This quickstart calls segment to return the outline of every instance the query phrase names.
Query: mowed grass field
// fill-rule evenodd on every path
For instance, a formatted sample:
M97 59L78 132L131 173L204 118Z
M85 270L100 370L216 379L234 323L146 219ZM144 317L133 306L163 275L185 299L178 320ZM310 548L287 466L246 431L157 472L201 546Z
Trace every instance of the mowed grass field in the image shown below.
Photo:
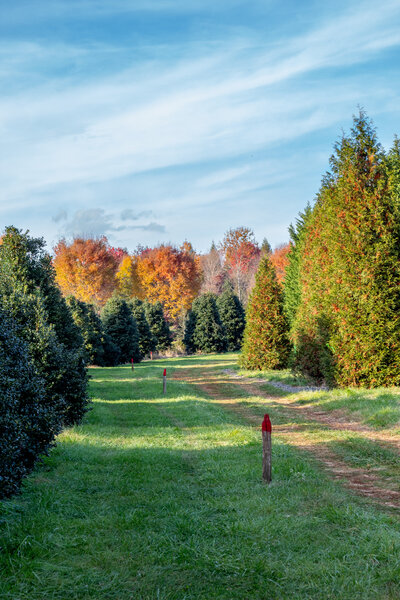
M62 433L54 450L27 480L20 495L0 503L0 598L14 600L96 600L329 599L400 599L400 515L352 492L320 466L312 454L290 443L290 436L273 432L273 481L268 487L261 482L261 437L259 428L231 407L241 405L256 416L270 411L275 425L297 427L317 445L323 443L329 431L308 423L304 416L292 417L271 398L254 396L223 381L223 372L236 369L236 355L211 356L143 362L132 372L129 367L91 369L90 389L94 405L82 425ZM379 391L363 399L361 393L331 392L299 394L297 405L323 404L326 410L344 408L348 399L351 409L378 428L398 423L399 404L395 392ZM343 448L342 461L364 461L372 453L366 438L357 451L338 430L334 443ZM386 465L392 478L397 478L399 466L396 452L389 449L368 459ZM166 366L168 374L167 396L162 396L162 370ZM379 393L388 396L382 407L375 401ZM282 373L278 378L291 385L290 374ZM195 384L211 378L213 388ZM222 389L223 402L210 392ZM263 374L266 384L277 374Z

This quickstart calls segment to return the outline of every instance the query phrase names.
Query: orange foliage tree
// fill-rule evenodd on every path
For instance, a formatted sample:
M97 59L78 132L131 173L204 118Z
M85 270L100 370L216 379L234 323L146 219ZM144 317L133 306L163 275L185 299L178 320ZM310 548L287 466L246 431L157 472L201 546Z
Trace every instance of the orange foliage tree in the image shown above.
M155 248L144 250L137 261L137 271L140 283L147 300L153 303L160 301L163 306L166 315L171 321L176 320L182 309L189 309L200 288L201 279L200 274L199 260L189 243L185 242L183 246L179 249L169 245L161 245Z
M125 255L120 264L116 276L116 286L120 295L128 299L135 297L141 299L145 299L145 294L140 282L138 272L138 258L134 256Z
M64 238L60 240L54 249L55 256L53 262L56 272L56 279L64 296L72 295L82 301L92 303L99 307L103 306L115 289L115 277L120 260L111 249L105 236L95 239L76 238L69 245Z
M288 255L290 251L291 247L290 243L282 244L276 247L269 257L271 262L275 268L276 274L277 279L280 284L283 284L287 267L289 263Z
M254 234L251 229L244 227L228 230L225 235L220 247L224 253L225 259L225 264L235 289L236 294L242 303L246 300L248 290L259 262L260 254L260 250L255 240Z

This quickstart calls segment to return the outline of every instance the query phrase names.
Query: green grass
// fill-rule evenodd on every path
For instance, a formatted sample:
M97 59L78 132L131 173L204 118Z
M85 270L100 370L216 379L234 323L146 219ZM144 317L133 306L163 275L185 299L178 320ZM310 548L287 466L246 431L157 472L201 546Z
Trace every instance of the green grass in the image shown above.
M296 392L279 390L268 384L278 382L293 386L302 386L311 384L306 380L295 376L288 370L247 371L236 367L236 369L241 376L248 378L257 378L266 380L263 388L272 395L282 395L295 397L298 404L307 405L327 411L338 410L343 410L351 414L362 422L376 429L395 428L400 434L400 388L378 388L374 389L352 388Z
M359 500L328 479L308 457L275 439L273 450L273 483L267 487L260 480L260 433L187 384L169 379L167 396L161 396L161 369L167 365L169 375L174 369L232 368L234 355L147 362L137 366L133 375L129 368L92 369L91 393L94 404L83 425L64 432L50 457L28 479L20 496L1 503L0 598L6 600L114 600L313 599L387 599L400 597L400 521ZM360 450L356 439L333 439L355 461ZM370 461L385 461L388 469L396 468L392 455L371 456ZM362 455L373 453L369 446ZM254 405L264 410L256 398Z

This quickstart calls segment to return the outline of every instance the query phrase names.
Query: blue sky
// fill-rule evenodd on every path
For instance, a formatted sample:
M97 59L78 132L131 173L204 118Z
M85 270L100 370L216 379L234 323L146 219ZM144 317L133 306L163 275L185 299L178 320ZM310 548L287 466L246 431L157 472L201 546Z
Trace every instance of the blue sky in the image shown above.
M112 244L134 249L137 245L190 240L198 251L207 251L212 240L219 241L228 228L243 225L253 228L259 242L266 236L272 245L288 240L287 227L317 192L334 143L343 130L348 130L358 105L363 106L376 125L380 141L389 148L395 133L400 134L400 1L344 2L252 0L16 0L0 0L0 218L3 225L13 224L46 238L50 247L62 236L106 234Z

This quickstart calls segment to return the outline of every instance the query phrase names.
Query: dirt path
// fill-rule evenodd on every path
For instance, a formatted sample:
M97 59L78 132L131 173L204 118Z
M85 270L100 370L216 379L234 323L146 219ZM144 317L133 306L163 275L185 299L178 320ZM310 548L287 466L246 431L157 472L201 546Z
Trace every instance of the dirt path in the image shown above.
M286 443L309 453L322 465L333 479L339 480L359 495L369 498L383 507L400 510L400 493L398 481L393 478L385 477L376 469L367 469L351 466L342 459L324 442L313 443L306 439L304 433L309 426L319 424L333 430L351 431L374 442L400 450L400 439L375 431L356 421L349 421L347 416L341 411L332 411L328 413L305 406L294 405L293 399L288 398L282 389L282 395L270 395L259 386L266 381L255 382L233 374L202 367L192 369L176 369L174 379L183 380L198 387L220 405L236 414L257 428L261 426L261 413L242 401L249 397L261 397L266 399L265 411L272 405L275 409L279 408L281 415L290 420L301 415L304 423L292 423L274 426L274 433Z

